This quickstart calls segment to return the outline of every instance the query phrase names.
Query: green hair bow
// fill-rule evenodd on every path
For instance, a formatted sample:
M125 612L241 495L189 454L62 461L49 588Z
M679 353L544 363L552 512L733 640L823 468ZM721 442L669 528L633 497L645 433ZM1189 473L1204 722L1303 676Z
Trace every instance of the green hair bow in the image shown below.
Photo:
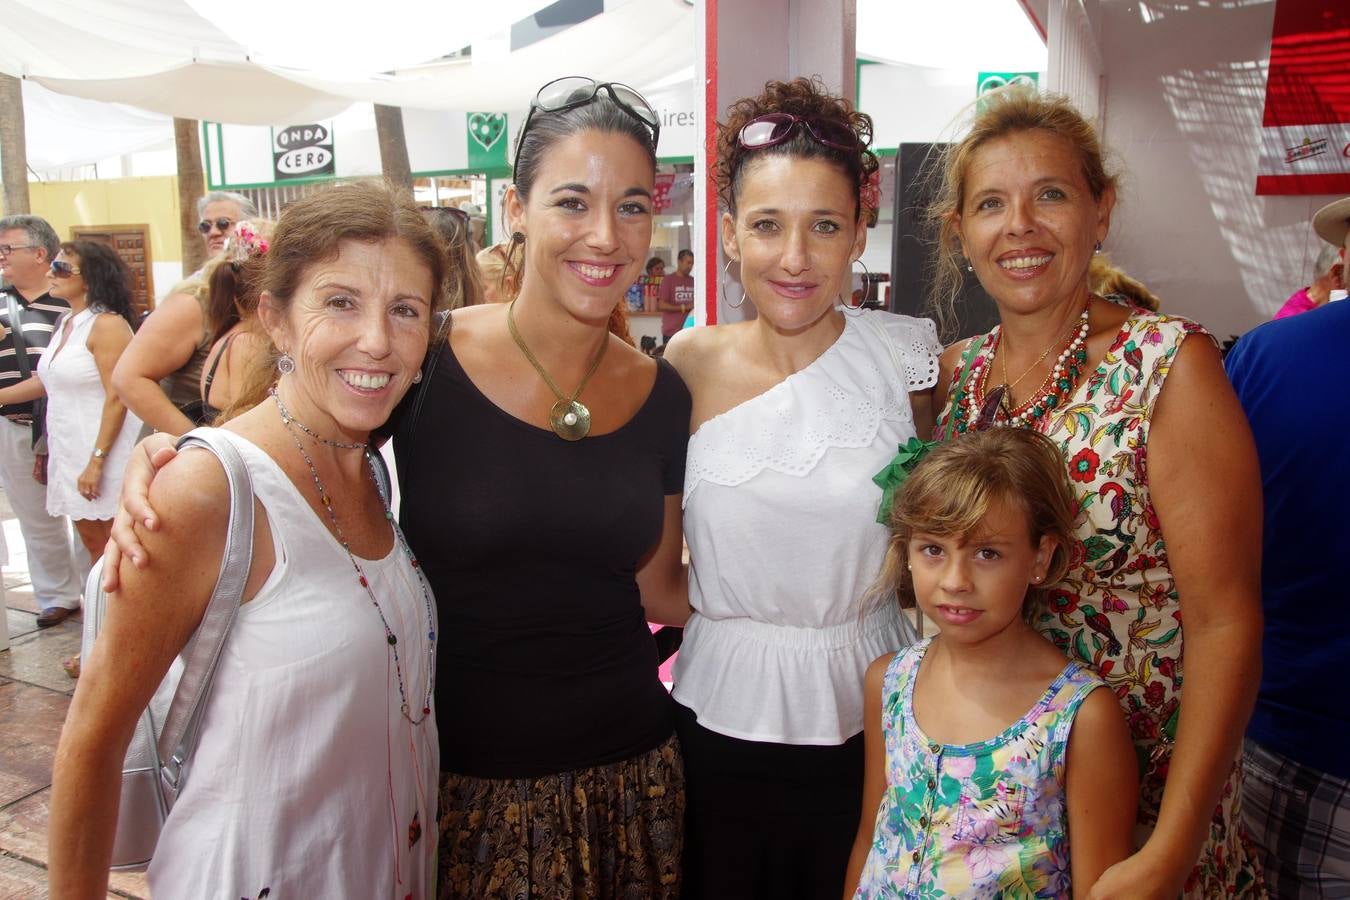
M924 441L916 436L909 439L907 443L899 446L896 456L879 472L871 479L882 489L883 493L877 516L877 522L884 525L889 525L895 494L921 460L937 445L938 441Z

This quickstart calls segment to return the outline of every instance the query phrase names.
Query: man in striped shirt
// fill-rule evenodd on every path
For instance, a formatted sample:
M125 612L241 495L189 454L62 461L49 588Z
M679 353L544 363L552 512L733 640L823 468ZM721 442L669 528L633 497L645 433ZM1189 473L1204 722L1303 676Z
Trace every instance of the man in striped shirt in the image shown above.
M0 483L16 515L25 544L35 599L41 611L36 623L42 628L58 624L79 608L82 588L80 574L85 566L76 564L67 518L48 515L46 508L46 455L34 447L41 434L42 422L34 420L33 403L0 406ZM0 273L5 285L0 292L0 325L4 326L0 346L0 387L31 377L61 315L69 309L63 301L47 296L48 270L61 245L56 233L44 219L29 215L14 215L0 218Z

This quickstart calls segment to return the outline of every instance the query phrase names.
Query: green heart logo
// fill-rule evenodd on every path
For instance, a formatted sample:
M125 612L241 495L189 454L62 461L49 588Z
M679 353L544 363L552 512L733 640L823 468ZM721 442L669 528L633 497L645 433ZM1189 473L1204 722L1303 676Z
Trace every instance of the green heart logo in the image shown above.
M507 118L505 114L499 113L471 113L468 118L468 127L471 138L486 152L491 150L505 133L507 125Z

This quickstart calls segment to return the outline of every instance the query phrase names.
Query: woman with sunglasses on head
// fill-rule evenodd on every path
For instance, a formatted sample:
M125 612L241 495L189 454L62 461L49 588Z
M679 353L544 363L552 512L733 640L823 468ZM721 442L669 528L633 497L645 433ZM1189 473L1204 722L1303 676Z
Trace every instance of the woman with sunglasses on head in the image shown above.
M992 426L1034 428L1059 444L1083 512L1077 527L1080 546L1067 577L1041 595L1032 623L1074 659L1092 668L1116 691L1134 740L1142 775L1134 855L1106 870L1088 897L1195 898L1264 896L1253 852L1240 823L1241 738L1253 705L1260 667L1260 480L1253 441L1212 339L1198 324L1095 295L1093 258L1108 236L1117 191L1094 129L1065 99L1012 89L985 96L968 135L946 155L942 190L929 213L939 229L937 296L941 308L960 289L963 265L973 271L998 308L1000 326L949 348L942 359L940 430L958 432Z
M441 805L441 897L676 897L684 791L671 702L658 677L656 651L646 620L682 625L688 611L681 551L680 503L689 397L678 375L611 333L611 318L646 257L651 237L658 117L642 97L629 88L573 76L541 88L520 131L506 208L514 229L510 263L520 282L514 301L457 309L435 369L422 386L421 409L392 424L403 498L401 519L438 595L443 635L436 703L443 721Z
M49 448L47 510L53 516L69 516L91 560L103 552L118 505L122 474L142 424L130 414L110 386L111 372L131 339L132 303L127 266L111 247L90 241L65 242L51 266L49 295L65 301L72 310L57 321L51 342L30 379L0 390L0 405L47 397L46 430Z
M719 130L717 176L722 201L721 238L728 265L739 265L741 283L758 316L749 322L680 331L665 354L689 384L694 403L684 492L686 536L691 553L690 617L675 670L674 694L688 783L685 894L698 898L838 896L861 809L863 770L862 676L873 659L915 640L895 605L863 602L885 554L888 530L875 520L883 492L872 480L906 441L931 428L929 390L936 379L938 344L932 322L847 308L852 268L865 246L862 193L878 163L870 150L871 120L815 81L770 82L761 95L734 103Z

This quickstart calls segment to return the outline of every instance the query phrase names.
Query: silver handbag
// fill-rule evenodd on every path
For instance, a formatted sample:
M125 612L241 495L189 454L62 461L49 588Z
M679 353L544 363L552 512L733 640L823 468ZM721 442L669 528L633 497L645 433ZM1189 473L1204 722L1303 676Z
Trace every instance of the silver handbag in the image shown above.
M198 734L202 702L209 693L218 658L240 604L250 568L254 514L253 494L247 468L237 449L216 429L205 428L192 431L179 440L177 448L203 447L215 454L223 465L229 483L231 502L226 544L220 574L200 624L172 666L138 721L123 764L120 801L111 864L112 870L144 870L150 862L164 822L185 782ZM101 589L102 558L92 570L86 585L81 653L89 654L103 623L108 600Z

